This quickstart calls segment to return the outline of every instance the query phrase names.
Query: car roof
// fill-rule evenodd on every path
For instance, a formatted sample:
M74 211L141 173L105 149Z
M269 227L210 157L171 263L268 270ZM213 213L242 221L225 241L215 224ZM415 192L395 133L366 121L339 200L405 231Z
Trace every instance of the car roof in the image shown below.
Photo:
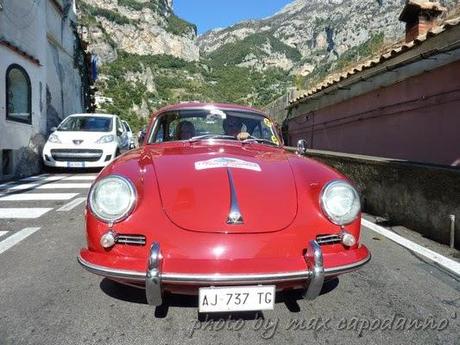
M235 104L225 103L213 103L191 102L184 102L176 104L167 106L160 109L157 114L167 111L179 110L190 109L198 109L214 107L226 110L233 110L248 111L265 115L261 110L252 107Z
M67 117L77 117L75 116L84 117L115 117L118 115L111 114L93 113L79 113L75 114L72 114Z

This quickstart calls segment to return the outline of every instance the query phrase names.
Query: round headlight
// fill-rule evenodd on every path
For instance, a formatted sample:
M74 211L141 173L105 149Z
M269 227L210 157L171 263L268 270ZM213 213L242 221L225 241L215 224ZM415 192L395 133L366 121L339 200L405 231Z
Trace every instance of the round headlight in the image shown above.
M137 198L136 191L131 181L121 176L116 175L112 175L102 179L95 184L92 188L89 195L89 206L94 215L101 220L105 222L112 223L118 222L128 217L134 208Z
M344 181L333 181L327 184L326 184L321 193L320 202L321 200L321 206L324 213L332 223L339 225L346 225L352 223L358 216L361 208L359 196L356 190L351 185Z

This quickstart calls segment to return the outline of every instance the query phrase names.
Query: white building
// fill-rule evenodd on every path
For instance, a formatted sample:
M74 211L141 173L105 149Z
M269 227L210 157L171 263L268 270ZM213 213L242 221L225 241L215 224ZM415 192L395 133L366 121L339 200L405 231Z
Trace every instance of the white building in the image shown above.
M76 30L76 17L75 0L0 0L0 175L0 181L14 177L31 175L40 171L41 167L40 153L51 127L55 126L66 116L72 113L85 112L89 102L89 84L88 59L84 51Z

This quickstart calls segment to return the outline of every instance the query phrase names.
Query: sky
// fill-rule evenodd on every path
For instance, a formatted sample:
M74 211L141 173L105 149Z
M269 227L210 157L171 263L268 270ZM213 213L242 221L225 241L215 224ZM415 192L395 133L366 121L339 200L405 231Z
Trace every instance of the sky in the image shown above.
M198 33L201 34L213 28L227 27L243 20L252 19L258 19L271 16L293 0L174 0L173 3L175 14L184 19L198 26Z

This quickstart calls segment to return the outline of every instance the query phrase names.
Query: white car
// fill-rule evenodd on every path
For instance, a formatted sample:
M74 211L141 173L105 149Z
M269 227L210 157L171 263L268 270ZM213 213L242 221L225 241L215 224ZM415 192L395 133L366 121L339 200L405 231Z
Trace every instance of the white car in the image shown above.
M127 131L128 141L128 147L129 149L133 149L136 147L134 139L134 136L131 128L128 122L124 120L122 120L122 122L124 126L126 131Z
M120 154L128 149L128 134L118 116L107 114L73 114L64 119L49 137L43 149L43 159L45 166L51 167L84 168L103 167L107 165Z

